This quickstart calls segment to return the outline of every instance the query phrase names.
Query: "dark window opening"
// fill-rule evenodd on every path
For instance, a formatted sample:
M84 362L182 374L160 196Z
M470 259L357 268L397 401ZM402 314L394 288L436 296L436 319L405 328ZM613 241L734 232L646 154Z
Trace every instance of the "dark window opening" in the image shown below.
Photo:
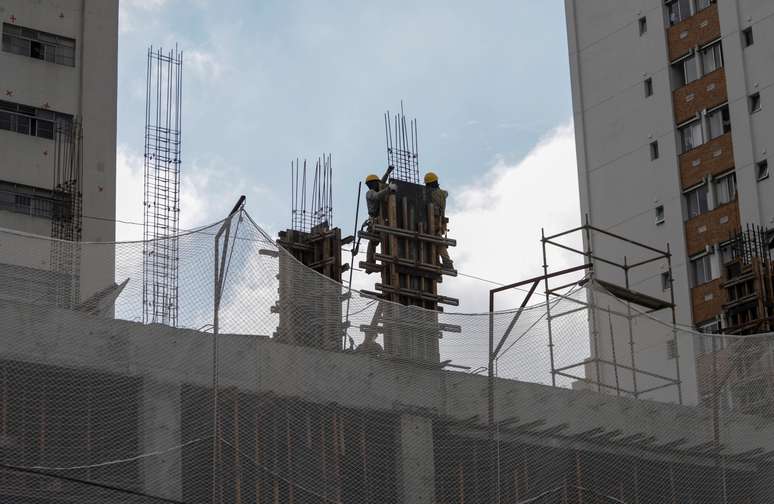
M17 133L49 139L53 139L56 127L68 128L72 126L73 116L69 115L10 102L0 101L0 130L12 131Z
M650 143L650 154L651 160L655 160L659 158L659 148L658 141L655 141Z
M669 272L664 272L662 273L661 274L661 282L662 290L665 291L669 290L671 287L671 278Z
M761 105L761 98L760 93L755 93L749 96L749 101L750 113L754 113L760 111L762 106Z
M754 44L754 40L753 29L752 27L748 27L742 31L742 35L743 45L744 47L748 47Z
M757 180L761 180L765 179L769 177L769 171L768 164L767 160L762 160L756 164L756 170Z
M647 78L644 82L644 87L645 97L649 97L653 95L653 82L652 78Z
M638 22L639 26L639 32L640 36L644 35L647 31L647 18L645 17L641 17Z
M2 51L67 66L75 66L75 51L76 43L74 39L26 28L11 24L3 23Z

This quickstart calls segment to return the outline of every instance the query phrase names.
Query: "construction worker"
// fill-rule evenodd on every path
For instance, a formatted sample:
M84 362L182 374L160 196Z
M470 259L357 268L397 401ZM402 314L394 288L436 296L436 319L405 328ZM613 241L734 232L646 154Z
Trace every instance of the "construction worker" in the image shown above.
M424 178L425 185L428 190L433 207L435 220L435 233L439 236L445 236L447 229L447 224L448 220L445 216L446 201L448 197L448 192L440 188L437 175L431 171L426 174ZM453 261L450 259L446 245L438 244L436 249L442 260L442 267L445 269L453 269Z
M360 229L367 228L369 233L373 233L373 227L379 217L382 203L390 193L395 191L397 185L386 183L394 167L390 167L381 179L375 174L368 175L365 180L368 190L366 194L366 201L368 213L368 219ZM371 239L369 242L366 261L370 263L374 263L376 250L379 240Z

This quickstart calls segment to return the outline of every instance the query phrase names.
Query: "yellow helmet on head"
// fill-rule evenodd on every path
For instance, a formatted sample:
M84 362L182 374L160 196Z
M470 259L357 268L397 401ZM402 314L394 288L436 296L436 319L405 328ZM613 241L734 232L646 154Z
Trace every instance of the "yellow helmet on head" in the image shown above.
M429 184L435 182L439 180L437 175L433 172L429 172L424 176L424 180L425 184Z
M367 176L365 180L366 184L370 182L379 181L380 181L380 179L377 175L373 174L371 174Z

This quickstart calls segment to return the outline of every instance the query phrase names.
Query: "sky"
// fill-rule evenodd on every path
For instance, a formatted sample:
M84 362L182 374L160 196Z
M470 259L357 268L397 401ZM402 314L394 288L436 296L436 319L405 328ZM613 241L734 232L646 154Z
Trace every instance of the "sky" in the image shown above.
M354 226L358 182L369 173L381 173L387 168L383 112L398 110L403 100L407 116L418 119L420 171L435 170L449 192L450 235L460 244L451 251L456 267L464 274L507 283L541 272L540 228L557 232L580 222L564 9L561 1L491 0L480 2L445 0L374 2L310 0L121 0L119 41L118 220L142 222L142 165L147 46L171 48L177 44L184 52L183 111L183 142L181 228L191 228L223 218L241 194L247 195L247 212L272 235L290 225L290 161L298 158L314 160L324 152L333 155L334 223L350 234ZM463 275L444 284L445 294L462 298L461 311L485 310L487 290L494 285ZM140 238L141 227L119 224L118 240ZM357 274L354 286L372 288L375 278ZM561 256L551 266L568 264L569 259Z

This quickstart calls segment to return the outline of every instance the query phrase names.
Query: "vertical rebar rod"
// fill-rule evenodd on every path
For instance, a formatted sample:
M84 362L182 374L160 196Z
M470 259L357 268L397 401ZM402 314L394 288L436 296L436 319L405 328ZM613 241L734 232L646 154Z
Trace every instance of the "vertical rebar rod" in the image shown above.
M346 348L347 343L346 339L348 331L350 305L352 294L352 285L354 265L358 248L355 243L359 244L359 239L356 238L352 246L349 274L345 321L345 334L342 348ZM353 233L353 237L357 237L358 235L359 212L362 189L362 181L358 183L358 191L355 220ZM354 346L353 341L350 346Z

